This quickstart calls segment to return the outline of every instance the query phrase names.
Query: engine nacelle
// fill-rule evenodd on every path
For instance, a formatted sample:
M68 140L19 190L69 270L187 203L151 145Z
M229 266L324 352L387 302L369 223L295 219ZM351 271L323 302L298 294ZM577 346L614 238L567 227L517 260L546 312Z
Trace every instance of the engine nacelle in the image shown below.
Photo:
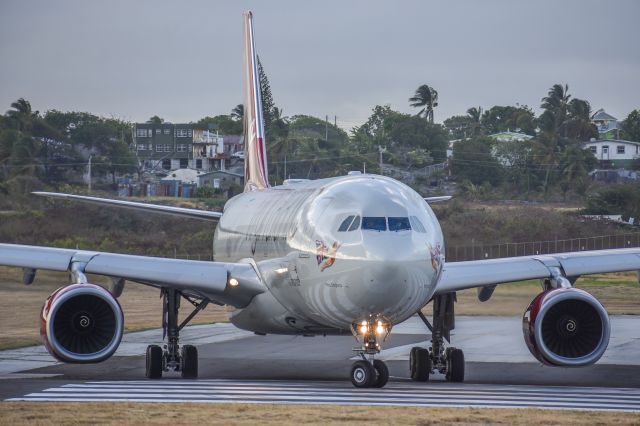
M608 314L600 302L590 294L582 290L571 288L560 288L542 292L530 304L523 316L523 330L525 341L531 353L541 362L548 365L570 367L577 367L590 365L598 361L604 353L608 345L610 336L610 326Z
M92 284L73 284L57 290L49 296L42 309L41 316L41 335L44 344L50 354L59 360L69 363L95 363L106 360L116 351L122 338L124 322L123 313L118 301L112 296L110 292L99 286Z

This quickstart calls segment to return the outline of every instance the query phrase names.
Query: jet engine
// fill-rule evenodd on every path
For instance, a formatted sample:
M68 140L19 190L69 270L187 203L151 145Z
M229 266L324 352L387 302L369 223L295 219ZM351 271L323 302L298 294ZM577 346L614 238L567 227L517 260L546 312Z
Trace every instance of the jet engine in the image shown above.
M582 290L571 288L559 288L545 291L538 295L530 304L523 316L523 330L525 341L532 355L544 364L556 366L575 367L590 365L598 361L604 353L609 342L610 334L610 326L608 314L600 302L590 294Z
M74 284L61 288L51 294L44 304L41 314L41 335L44 344L50 354L59 360L69 363L96 363L107 359L116 351L122 338L124 321L122 310L117 300L105 288L92 284Z

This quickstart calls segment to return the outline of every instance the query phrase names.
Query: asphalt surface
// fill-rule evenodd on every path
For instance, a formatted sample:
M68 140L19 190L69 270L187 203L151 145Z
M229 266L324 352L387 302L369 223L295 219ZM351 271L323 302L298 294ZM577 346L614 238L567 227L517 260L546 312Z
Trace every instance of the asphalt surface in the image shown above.
M80 401L95 398L99 400L114 399L165 401L178 396L184 400L257 402L246 389L261 389L267 402L292 403L337 403L332 398L320 399L317 392L343 391L343 403L393 404L395 394L423 395L423 399L403 401L401 405L436 405L458 400L454 405L477 406L539 406L550 408L549 395L575 395L565 408L579 408L640 410L640 361L637 357L640 339L625 335L630 331L640 338L640 318L622 317L612 325L612 339L606 359L593 366L573 369L542 366L529 355L523 342L518 318L506 317L471 318L460 318L453 340L455 346L468 350L465 384L450 384L439 374L433 375L427 384L410 381L407 356L412 345L427 345L428 335L419 333L422 326L416 319L397 327L385 343L380 357L389 367L391 378L383 393L388 399L380 401L363 397L361 389L354 389L348 379L354 355L352 348L357 344L352 337L258 336L238 330L227 324L194 327L184 334L183 343L197 344L199 352L199 380L183 381L178 373L166 373L161 381L145 381L143 349L148 342L158 342L158 330L129 334L116 355L101 364L73 365L55 363L40 347L0 352L0 399L65 400L81 394ZM613 394L609 405L594 405L597 394ZM452 392L460 397L439 401L429 395L435 393L445 395ZM523 400L511 401L505 394L522 394ZM504 353L510 356L499 362L491 362L492 358L504 357ZM309 395L308 398L291 398L290 394ZM181 391L171 393L174 386ZM478 400L478 391L485 396ZM622 401L614 395L624 395Z

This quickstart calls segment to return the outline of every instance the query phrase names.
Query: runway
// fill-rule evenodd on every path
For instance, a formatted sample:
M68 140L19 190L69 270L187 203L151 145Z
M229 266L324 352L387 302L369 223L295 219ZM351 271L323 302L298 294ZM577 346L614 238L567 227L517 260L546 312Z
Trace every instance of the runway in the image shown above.
M350 384L334 382L202 380L186 381L182 380L156 381L106 381L71 384L50 388L28 394L23 397L9 399L9 401L54 401L71 402L104 401L153 402L261 403L290 404L389 405L394 406L516 408L536 407L550 409L604 410L640 412L640 389L616 388L604 389L600 388L449 384L438 383L418 384L407 382L393 382L383 389L355 389Z
M72 365L58 363L40 346L0 352L0 400L64 401L227 402L293 404L323 404L488 407L538 407L543 408L640 411L640 335L640 317L612 317L612 339L606 354L598 364L580 369L545 367L536 362L525 347L518 317L456 317L457 328L452 338L453 345L464 349L467 361L465 383L453 384L445 381L443 375L435 374L427 384L409 380L408 353L413 345L427 345L429 338L420 322L415 318L395 327L379 358L385 360L391 373L390 383L383 389L354 389L348 378L355 343L352 337L259 336L234 328L230 323L186 327L180 343L197 345L199 352L199 380L183 381L178 373L166 373L161 381L144 380L144 350L147 344L161 342L161 331L155 330L127 334L114 357L100 364Z

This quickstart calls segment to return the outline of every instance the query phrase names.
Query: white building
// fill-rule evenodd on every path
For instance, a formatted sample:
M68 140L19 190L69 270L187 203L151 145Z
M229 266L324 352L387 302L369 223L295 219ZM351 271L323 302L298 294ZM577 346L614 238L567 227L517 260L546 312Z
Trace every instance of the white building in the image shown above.
M634 159L640 158L640 142L613 139L593 140L583 143L583 148L590 150L599 161L605 162L613 168L628 168Z

